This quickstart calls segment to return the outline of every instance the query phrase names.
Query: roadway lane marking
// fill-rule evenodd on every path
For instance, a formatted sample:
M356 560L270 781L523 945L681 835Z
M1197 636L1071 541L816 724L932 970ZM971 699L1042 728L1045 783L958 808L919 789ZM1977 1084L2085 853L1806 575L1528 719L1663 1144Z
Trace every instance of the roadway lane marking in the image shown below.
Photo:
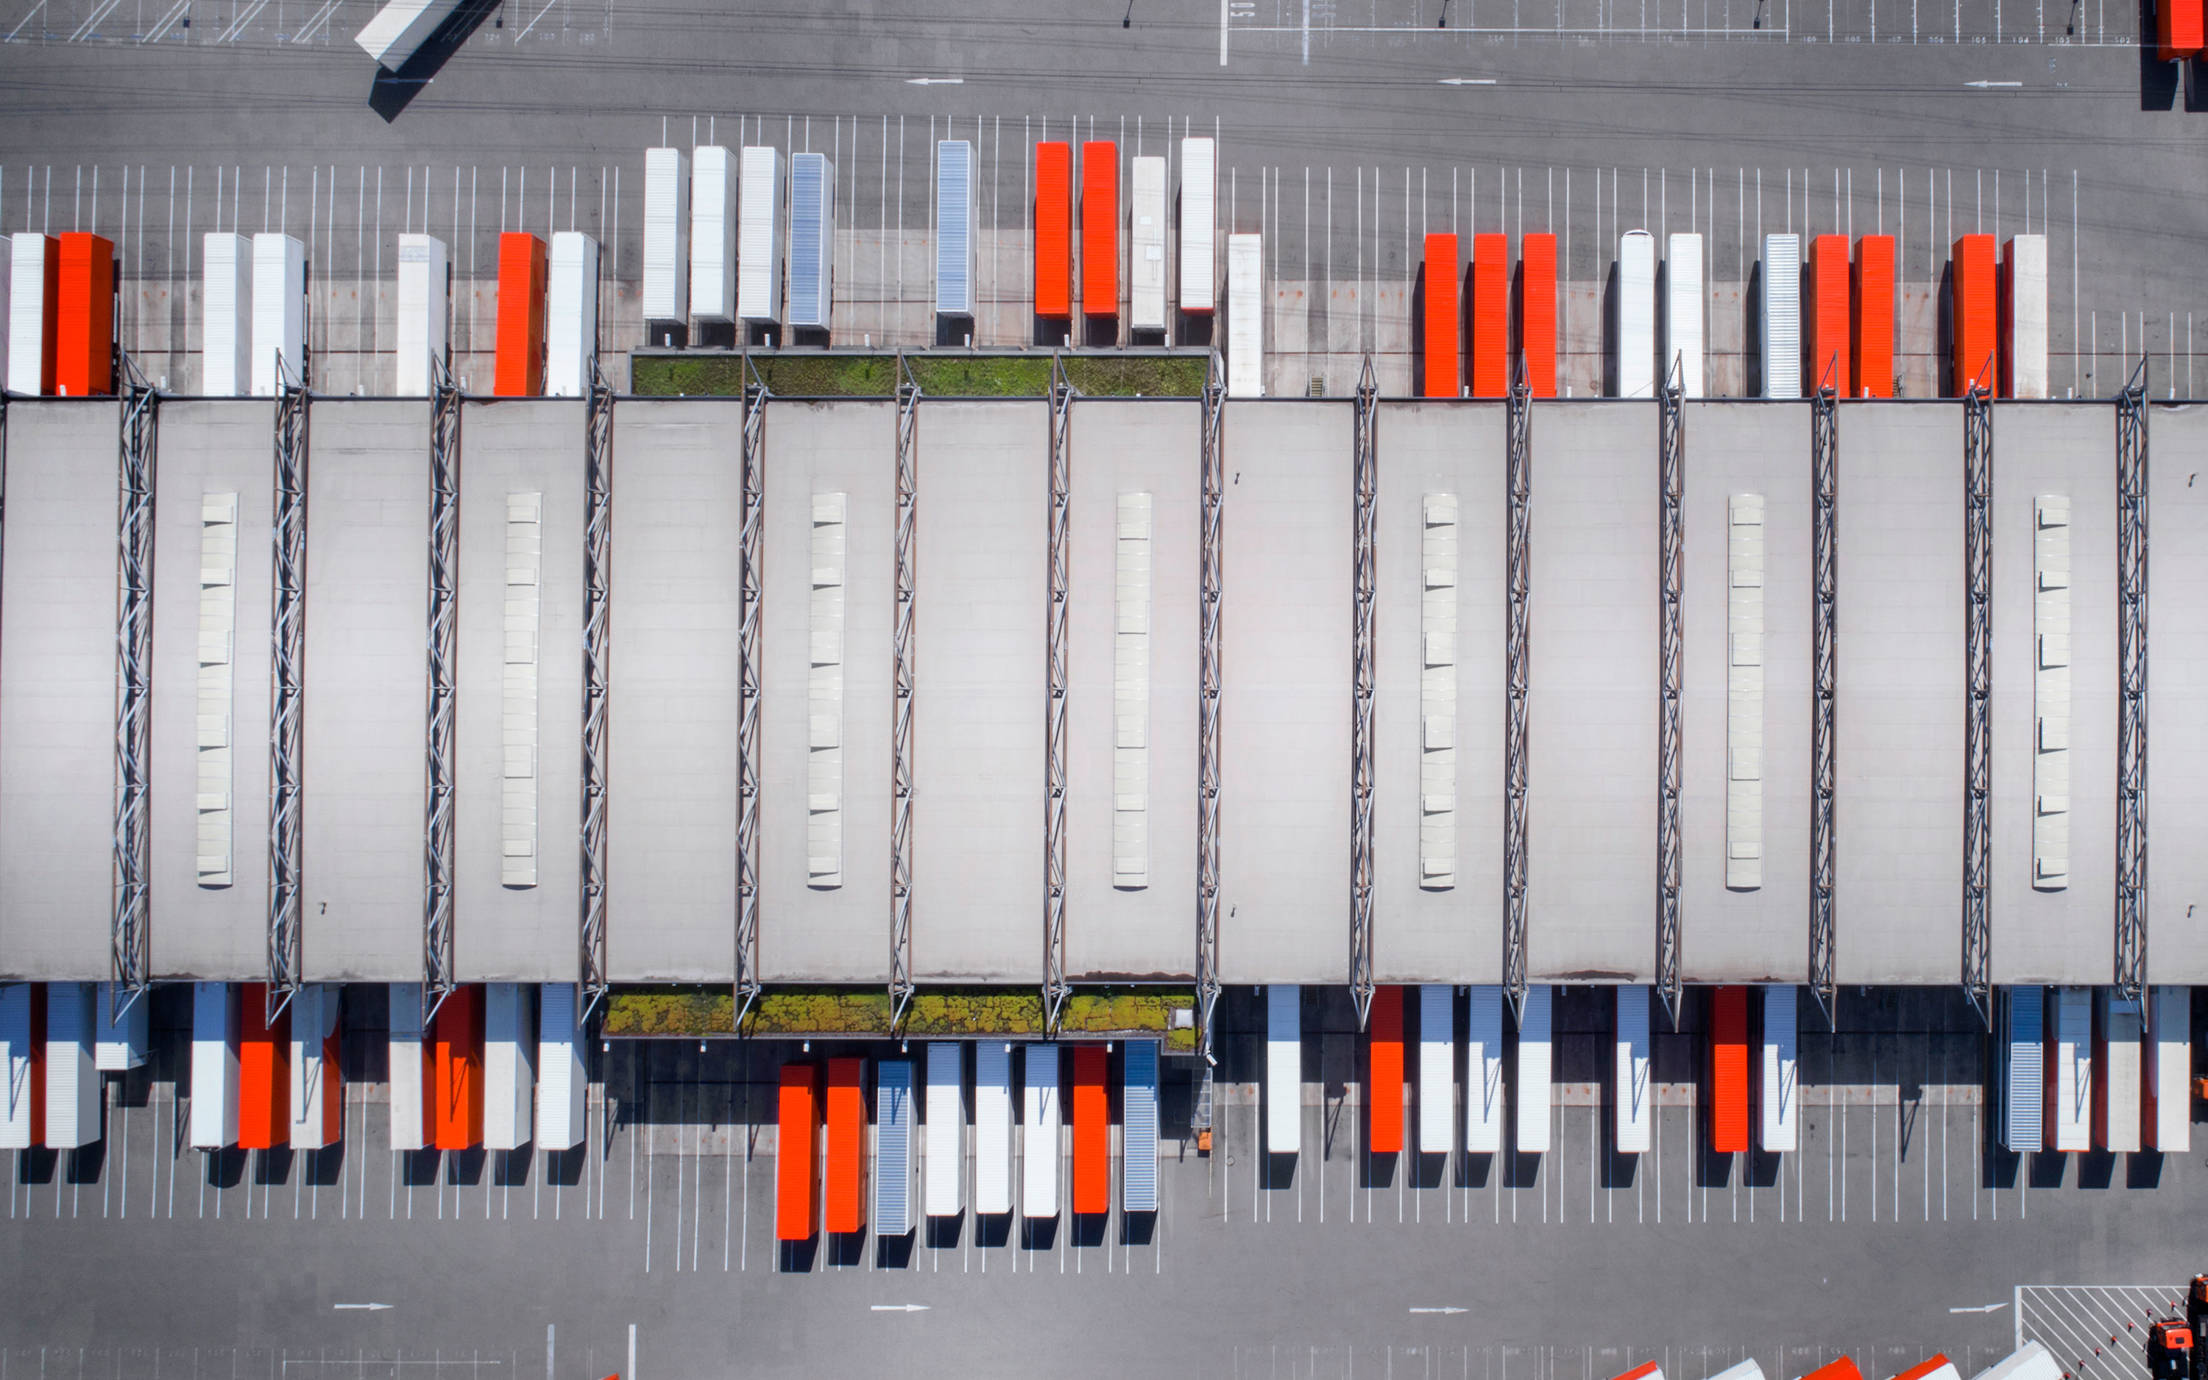
M870 1305L870 1312L891 1312L912 1313L930 1310L930 1306L913 1303L903 1304L878 1304Z
M1231 0L1220 0L1219 65L1223 67L1228 65L1230 6Z
M1425 1314L1442 1315L1452 1315L1463 1314L1469 1311L1467 1308L1454 1306L1430 1307L1422 1307L1415 1306L1407 1308L1408 1313L1415 1315Z
M385 1311L394 1308L392 1304L376 1302L366 1303L338 1303L332 1305L334 1311L356 1310L361 1311Z

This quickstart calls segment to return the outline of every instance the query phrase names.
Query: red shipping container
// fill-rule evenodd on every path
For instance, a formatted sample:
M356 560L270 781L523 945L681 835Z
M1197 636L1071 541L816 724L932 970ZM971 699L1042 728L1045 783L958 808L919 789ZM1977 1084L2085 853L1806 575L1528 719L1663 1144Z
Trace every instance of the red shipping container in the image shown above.
M1974 384L1992 392L1998 379L1998 310L1994 236L1986 233L1960 236L1954 243L1951 264L1951 396L1964 396Z
M1812 392L1830 386L1841 399L1852 398L1850 308L1851 287L1849 241L1846 235L1821 235L1813 237L1810 245L1807 306L1804 335L1807 348L1806 380Z
M1082 146L1082 309L1090 317L1116 317L1118 306L1119 222L1119 168L1115 143L1111 141L1088 141Z
M1101 1045L1085 1044L1072 1048L1072 1076L1070 1106L1073 1126L1072 1209L1075 1214L1102 1215L1109 1210L1109 1106L1106 1082L1107 1052Z
M2208 44L2208 26L2204 26L2204 8L2202 0L2155 0L2157 49L2159 59L2166 62L2199 55Z
M525 232L508 232L500 236L494 387L495 397L534 397L542 394L546 356L545 325L547 274L546 244L540 237Z
M1709 1135L1711 1152L1722 1154L1744 1153L1750 1149L1749 1095L1751 1062L1748 1040L1748 992L1744 986L1722 986L1712 990L1709 1034L1711 1103Z
M1893 363L1895 328L1895 238L1888 235L1865 235L1858 240L1853 288L1853 352L1852 375L1856 397L1892 398L1894 377Z
M805 1241L813 1235L814 1195L818 1171L818 1115L816 1101L816 1070L811 1064L787 1063L780 1070L778 1122L776 1236L778 1241Z
M1533 398L1557 397L1557 334L1556 235L1549 233L1523 235L1521 242L1518 293L1518 341L1527 386Z
M1459 395L1459 315L1458 240L1455 234L1436 233L1425 236L1425 280L1422 342L1425 355L1423 397L1452 398Z
M1641 1380L1645 1377L1661 1374L1659 1363L1652 1361L1646 1361L1617 1376L1614 1380Z
M1498 233L1484 233L1473 236L1470 389L1475 398L1503 398L1509 394L1508 352L1509 313L1508 236Z
M1368 1073L1367 1077L1368 1149L1374 1155L1401 1153L1403 1147L1404 1099L1403 988L1385 984L1374 989L1368 1017Z
M1071 314L1072 229L1071 224L1071 146L1063 142L1038 143L1035 150L1034 311L1040 317L1065 318Z
M59 236L59 302L53 334L54 350L53 382L56 393L73 398L112 394L115 293L114 247L111 241L95 234L72 232Z
M56 240L50 236L42 236L42 319L38 393L48 396L54 392L56 359L56 334L58 310L60 257ZM0 252L13 253L14 243L27 235L0 237ZM25 290L21 285L13 289L19 294ZM0 328L6 328L6 323L0 323Z
M266 1018L268 990L266 984L244 983L240 996L238 1072L239 1119L238 1144L241 1149L262 1150L288 1146L290 1130L289 1077L290 1012L288 1006L270 1023Z
M1801 1380L1863 1380L1860 1370L1852 1360L1844 1356L1831 1363L1813 1370L1803 1376Z
M855 1056L828 1059L825 1102L825 1160L824 1229L829 1233L858 1233L865 1228L865 1136L867 1123L864 1086L864 1060Z
M480 1145L483 1135L483 1056L484 1028L481 989L473 984L455 987L438 1007L426 1055L430 1065L424 1080L431 1099L429 1132L431 1148L443 1151L467 1150Z
M1952 1361L1943 1354L1936 1353L1927 1359L1895 1376L1893 1380L1923 1380L1941 1369L1953 1365Z

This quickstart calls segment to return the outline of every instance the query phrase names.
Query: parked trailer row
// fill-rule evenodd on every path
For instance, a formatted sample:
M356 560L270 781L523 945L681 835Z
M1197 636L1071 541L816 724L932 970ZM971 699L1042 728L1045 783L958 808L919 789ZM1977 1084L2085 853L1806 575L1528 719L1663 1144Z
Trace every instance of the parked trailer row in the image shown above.
M2011 1152L2182 1152L2190 1147L2190 988L2149 987L2135 1003L2110 989L2025 986L2007 988L2000 994L2001 1030L1997 1084L2001 1101L1998 1123L2000 1143Z
M1522 236L1514 313L1508 235L1497 233L1474 234L1469 271L1460 266L1458 235L1429 234L1426 239L1418 338L1423 352L1422 395L1429 397L1502 398L1511 391L1514 361L1534 397L1549 397L1555 394L1555 237L1542 233ZM1464 295L1465 278L1469 277L1469 300Z
M2061 1380L2066 1373L2040 1342L2026 1342L2020 1348L1977 1374L1974 1380ZM1952 1361L1943 1354L1936 1353L1894 1375L1891 1380L1960 1380L1960 1373ZM1854 1360L1844 1355L1802 1374L1797 1380L1864 1380L1863 1372ZM1709 1380L1764 1380L1766 1374L1752 1357L1716 1373ZM1619 1374L1614 1380L1665 1380L1665 1372L1657 1361L1646 1361Z

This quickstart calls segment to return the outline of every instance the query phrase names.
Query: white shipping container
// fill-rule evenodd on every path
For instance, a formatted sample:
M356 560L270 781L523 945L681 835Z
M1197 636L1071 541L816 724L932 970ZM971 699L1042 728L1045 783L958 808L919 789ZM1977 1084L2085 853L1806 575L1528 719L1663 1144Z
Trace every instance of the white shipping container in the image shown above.
M1062 1115L1059 1085L1059 1054L1057 1045L1036 1043L1023 1047L1023 1215L1029 1218L1052 1218L1058 1214Z
M1210 313L1215 309L1217 292L1215 257L1215 141L1207 137L1186 137L1180 141L1181 163L1178 301L1183 313Z
M932 1217L958 1215L962 1210L963 1158L963 1046L955 1042L934 1042L927 1046L925 1118L925 1214Z
M146 1060L149 1027L150 993L133 994L113 983L101 983L98 990L96 1011L98 1023L95 1047L95 1065L100 1072L122 1072L141 1067Z
M389 984L388 1053L390 1144L394 1151L419 1151L427 1146L422 992L420 983L396 982Z
M1653 1090L1650 1075L1650 1029L1649 988L1641 985L1623 985L1615 990L1615 1049L1613 1079L1615 1106L1615 1151L1620 1154L1646 1154L1651 1146Z
M680 150L668 147L646 149L643 266L640 302L645 323L681 323L688 303L688 259L684 247L690 219L689 158ZM658 339L647 337L647 344L659 343Z
M232 397L246 394L251 378L251 335L252 257L247 236L225 232L209 232L203 239L202 342L202 394L211 397ZM403 321L404 270L401 266L401 293Z
M1167 326L1167 258L1166 161L1162 156L1137 156L1130 161L1130 330L1163 332Z
M1466 1150L1470 1153L1494 1154L1503 1149L1503 1129L1506 1104L1502 1012L1505 999L1501 986L1481 983L1470 988L1467 1037Z
M78 1149L101 1140L102 1083L93 1054L95 989L90 982L51 982L47 986L45 1146L55 1149Z
M47 270L58 254L57 242L50 236L29 231L10 236L10 289L8 299L8 333L6 391L35 397L46 390L43 375L50 345L47 328Z
M975 1046L975 1212L979 1215L1003 1215L1011 1212L1011 1099L1010 1046L996 1041L982 1041Z
M12 335L11 296L10 286L12 281L13 253L0 253L0 391L7 389L9 348Z
M545 395L553 397L588 397L595 367L599 281L599 245L593 237L573 231L555 233L551 239L546 324L547 341Z
M2019 986L2008 989L2003 1057L2003 1100L2001 1145L2015 1153L2035 1152L2045 1149L2043 1114L2045 1099L2045 1051L2043 1045L2046 990L2037 986Z
M535 1087L534 1061L537 1033L533 984L494 981L484 987L484 1145L487 1150L514 1150L530 1143L533 1137L532 1117Z
M0 1150L25 1150L33 1148L33 1109L40 1091L35 1086L36 1063L32 1044L44 1034L32 1030L33 985L26 983L0 984ZM195 1132L199 1121L196 1103L193 1110Z
M444 242L428 234L400 234L396 310L395 392L397 396L428 396L432 386L432 360L442 364L448 360L449 286L449 253Z
M275 397L286 379L302 387L306 381L305 340L305 293L306 251L303 242L286 234L264 232L253 236L252 345L250 385L253 396Z
M1653 398L1655 381L1655 239L1647 231L1638 229L1624 233L1620 240L1617 272L1618 294L1615 372L1617 384L1615 396L1626 398Z
M193 984L193 1020L191 1041L189 1144L198 1149L222 1149L235 1144L238 1134L238 1016L238 993L226 982L197 982Z
M396 74L460 6L460 0L389 0L356 35L356 44L383 68Z
M2142 1112L2149 1148L2164 1152L2184 1152L2190 1149L2191 1069L2190 1034L2190 988L2181 986L2162 986L2151 989L2152 1010L2144 1051L2145 1106Z
M781 244L784 222L782 169L780 151L770 146L745 146L741 155L740 236L737 258L738 288L737 314L746 322L779 323L781 316Z
M576 983L547 982L539 988L536 1125L535 1144L546 1151L568 1151L585 1142L587 1130L587 1101L588 1079Z
M1267 1041L1266 1072L1263 1094L1266 1105L1265 1149L1272 1154L1296 1154L1300 1148L1302 1089L1302 1053L1300 1019L1300 988L1294 984L1274 983L1267 987Z
M1735 1364L1709 1377L1708 1380L1766 1380L1758 1362L1751 1358Z
M824 154L801 153L792 156L788 319L790 326L823 329L830 325L835 255L834 167Z
M1425 984L1419 989L1420 1035L1417 1083L1418 1107L1418 1151L1424 1154L1447 1154L1453 1149L1455 1016L1454 987L1448 984Z
M726 147L708 145L696 147L691 155L689 309L693 321L725 324L735 319L738 190L741 176L736 156Z
M1228 396L1258 398L1264 395L1264 292L1261 236L1256 234L1233 234L1228 237Z
M1546 1153L1550 1146L1552 1052L1551 1047L1551 987L1537 983L1526 988L1519 1020L1516 1073L1516 1150L1523 1153Z
M1798 992L1792 985L1762 987L1760 1058L1761 1065L1759 1146L1767 1153L1794 1152L1799 1146Z
M1802 346L1800 329L1801 253L1799 237L1793 234L1771 234L1764 237L1760 279L1759 316L1761 331L1762 397L1796 399L1802 397Z
M335 1142L326 1129L326 1108L343 1097L337 1067L326 1058L327 1038L337 1032L341 1003L341 988L335 984L308 983L297 989L290 1003L289 1108L291 1121L288 1144L295 1149L322 1149Z
M1705 346L1705 301L1703 281L1703 236L1698 233L1670 233L1665 255L1665 343L1659 370L1659 383L1668 386L1673 368L1677 366L1682 397L1692 399L1704 396Z
M1979 1373L1973 1380L2063 1380L2065 1373L2062 1367L2038 1341L2025 1343L2022 1348Z
M883 1060L876 1066L874 1197L873 1224L879 1237L899 1237L911 1231L912 1170L913 1066L908 1060Z
M2046 236L2036 233L2014 235L2009 242L2001 282L2006 301L2002 320L2006 330L2001 345L2001 363L2006 376L2006 396L2022 399L2046 399L2049 395L2048 360L2048 278Z
M2049 1148L2057 1152L2082 1151L2091 1149L2090 1116L2092 1103L2091 994L2088 988L2067 986L2053 989L2049 996L2048 1067L2047 1080Z
M975 213L977 195L971 142L960 140L941 140L936 144L936 310L939 315L970 317L975 313L974 285L976 248Z
M2141 1017L2138 1005L2109 987L2095 990L2096 1064L2094 1073L2096 1140L2100 1149L2116 1154L2141 1150L2142 1116Z

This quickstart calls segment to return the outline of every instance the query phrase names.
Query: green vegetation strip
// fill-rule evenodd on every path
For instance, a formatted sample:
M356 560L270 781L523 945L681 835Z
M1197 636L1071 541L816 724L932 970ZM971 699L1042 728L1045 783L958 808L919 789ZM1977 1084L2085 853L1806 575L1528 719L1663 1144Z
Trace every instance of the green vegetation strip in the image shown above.
M893 397L897 381L894 356L787 355L753 357L759 374L772 393L798 397ZM909 364L923 394L951 397L1040 397L1048 394L1052 367L1049 356L910 356ZM1197 397L1205 381L1207 361L1200 357L1067 357L1065 365L1069 382L1084 395L1104 397L1151 396ZM746 376L742 357L720 355L699 357L639 356L633 360L633 391L646 396L737 396L742 390Z
M1043 1034L1043 1007L1039 993L998 988L956 988L919 991L908 1006L902 1030L892 1031L890 1002L886 991L824 987L771 989L763 993L746 1018L745 1035L766 1037L871 1036L959 1037L997 1035L1031 1038ZM610 1037L707 1037L733 1035L734 1005L730 989L694 987L617 988L608 998L603 1033ZM1190 989L1108 986L1078 989L1067 999L1060 1024L1062 1035L1160 1034L1171 1051L1194 1050L1193 1028L1172 1029L1174 1011L1194 1009L1194 993Z

